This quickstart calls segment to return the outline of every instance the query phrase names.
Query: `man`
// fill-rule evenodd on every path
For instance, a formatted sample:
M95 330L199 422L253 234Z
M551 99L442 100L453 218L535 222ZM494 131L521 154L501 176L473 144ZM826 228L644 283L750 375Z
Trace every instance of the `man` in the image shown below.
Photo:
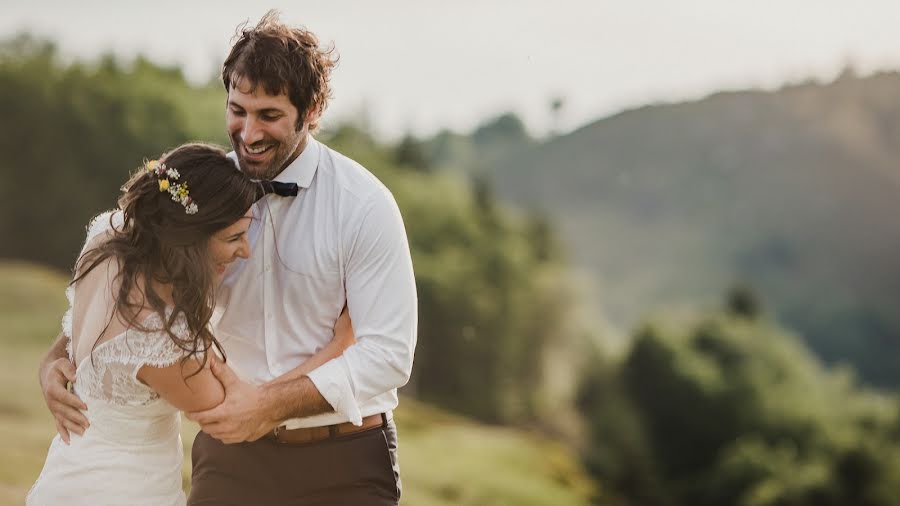
M244 29L223 65L223 81L228 92L226 126L241 169L261 179L273 179L274 192L254 205L254 220L249 233L253 251L249 259L236 262L223 281L214 331L226 350L229 365L214 364L213 370L227 390L224 402L209 411L186 414L203 428L194 441L191 504L397 504L401 492L396 456L396 431L390 412L397 404L397 389L409 380L416 337L416 293L407 239L399 211L389 191L364 168L310 137L328 102L330 72L334 64L330 51L320 49L317 38L306 30L284 26L271 11L252 29ZM65 389L66 380L75 380L61 340L51 350L41 366L42 389L61 435L67 440L69 431L81 432L88 425L80 401ZM346 304L357 340L343 355L304 375L297 367L332 338L334 324Z

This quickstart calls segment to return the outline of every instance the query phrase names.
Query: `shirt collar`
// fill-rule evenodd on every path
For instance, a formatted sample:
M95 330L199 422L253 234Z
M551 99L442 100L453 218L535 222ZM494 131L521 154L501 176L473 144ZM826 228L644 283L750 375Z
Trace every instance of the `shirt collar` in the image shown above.
M305 188L309 187L316 172L319 162L320 150L319 143L311 136L307 136L307 143L301 154L273 179L276 181L297 183L300 187Z

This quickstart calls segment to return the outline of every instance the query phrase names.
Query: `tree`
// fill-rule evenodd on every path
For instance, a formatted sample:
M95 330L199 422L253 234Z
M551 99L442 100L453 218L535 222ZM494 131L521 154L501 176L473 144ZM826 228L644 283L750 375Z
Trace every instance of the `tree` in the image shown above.
M431 164L425 155L422 143L417 140L412 134L407 133L398 144L394 150L394 163L400 167L418 171L426 172L431 168Z

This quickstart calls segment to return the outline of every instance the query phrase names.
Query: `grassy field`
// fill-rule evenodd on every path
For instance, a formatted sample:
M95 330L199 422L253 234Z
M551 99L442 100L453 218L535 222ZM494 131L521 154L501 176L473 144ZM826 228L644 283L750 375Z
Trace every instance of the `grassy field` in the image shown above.
M403 482L403 504L418 506L483 505L585 505L596 487L572 453L557 443L524 431L480 424L404 397L395 415L400 437L399 457ZM55 430L52 420L45 409L38 385L36 368L40 357L58 331L60 318L66 305L63 293L66 281L65 275L27 264L0 261L0 440L3 450L0 454L0 505L23 504L25 494L42 467L47 448ZM187 483L190 446L197 427L186 421L183 432L186 451L185 478Z

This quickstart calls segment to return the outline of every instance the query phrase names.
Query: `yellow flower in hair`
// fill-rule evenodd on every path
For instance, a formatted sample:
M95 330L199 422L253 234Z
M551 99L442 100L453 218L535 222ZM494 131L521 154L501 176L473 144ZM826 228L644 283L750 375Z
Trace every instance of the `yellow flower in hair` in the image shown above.
M170 184L168 179L160 179L159 182L159 190L162 192L168 191Z
M153 172L151 171L155 171L158 165L158 160L150 160L145 165L147 170Z

